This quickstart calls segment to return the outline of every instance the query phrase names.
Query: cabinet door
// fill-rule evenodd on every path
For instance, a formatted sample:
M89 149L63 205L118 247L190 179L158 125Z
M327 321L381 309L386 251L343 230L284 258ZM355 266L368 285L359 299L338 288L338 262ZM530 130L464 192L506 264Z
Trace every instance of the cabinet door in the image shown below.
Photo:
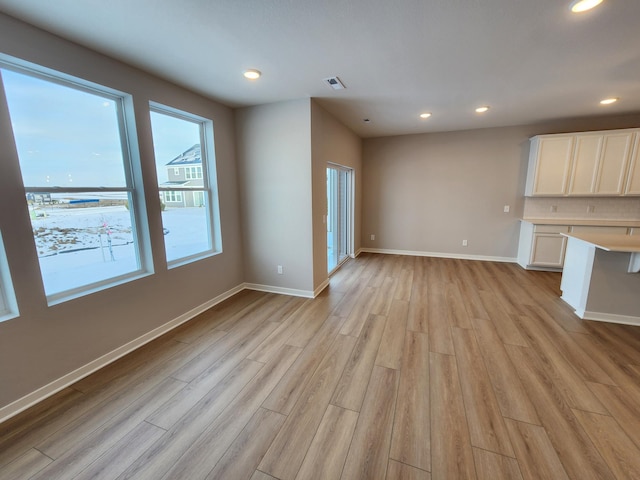
M575 148L573 158L573 163L572 172L569 190L569 195L591 195L594 191L598 162L601 154L603 139L603 135L589 135L587 136L577 136L575 142Z
M640 133L635 133L635 145L633 151L625 192L626 195L640 195Z
M574 137L571 135L561 136L539 137L538 142L535 175L532 195L562 195L566 194L568 185L568 179L570 171Z
M562 268L564 260L567 238L558 234L548 233L535 233L534 235L530 263L533 266L541 266Z
M625 187L624 182L632 145L633 133L617 133L615 134L605 134L604 138L601 158L599 164L596 181L596 187L594 193L601 195L619 195L623 193Z

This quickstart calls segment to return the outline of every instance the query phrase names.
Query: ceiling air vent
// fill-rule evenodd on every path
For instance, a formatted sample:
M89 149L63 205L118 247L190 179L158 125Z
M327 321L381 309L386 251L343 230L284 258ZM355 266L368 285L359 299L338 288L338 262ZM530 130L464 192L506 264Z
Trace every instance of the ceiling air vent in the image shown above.
M324 80L329 86L335 90L339 90L347 88L345 86L337 76L333 76L335 77L329 77L324 79Z

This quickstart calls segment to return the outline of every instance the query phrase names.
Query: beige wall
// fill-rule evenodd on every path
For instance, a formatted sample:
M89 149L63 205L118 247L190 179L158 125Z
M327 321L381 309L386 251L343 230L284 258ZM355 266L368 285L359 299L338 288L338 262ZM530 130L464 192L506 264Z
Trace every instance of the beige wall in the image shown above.
M511 259L516 257L519 229L519 219L523 212L524 201L523 197L529 149L529 138L537 134L635 127L640 126L640 115L557 121L534 125L445 133L411 135L365 139L363 143L363 195L362 244L364 248L434 253L456 256L470 256ZM510 213L503 213L503 205L510 205ZM462 239L468 239L468 247L462 247ZM376 235L375 241L370 240L371 233Z
M309 99L239 109L236 114L238 160L240 174L241 210L245 267L245 281L253 284L312 292L313 288L313 270L311 168L311 104ZM283 265L283 275L277 274L277 265Z
M328 277L327 270L327 229L323 217L327 212L326 169L329 162L352 168L355 181L354 222L354 254L361 247L362 187L361 183L362 175L362 164L361 139L315 102L311 102L311 114L313 190L313 202L314 290L322 285Z
M6 116L0 119L0 222L21 315L17 318L0 323L0 408L197 307L242 283L243 272L235 155L234 114L230 109L118 62L4 16L0 14L0 43L3 52L107 86L133 95L144 184L150 186L156 183L148 107L151 100L213 119L215 130L215 145L223 245L223 253L188 265L168 270L164 258L159 199L152 189L146 189L146 210L153 253L155 273L144 278L60 304L48 307L44 296L23 189L20 182L16 156ZM0 112L7 113L0 104Z

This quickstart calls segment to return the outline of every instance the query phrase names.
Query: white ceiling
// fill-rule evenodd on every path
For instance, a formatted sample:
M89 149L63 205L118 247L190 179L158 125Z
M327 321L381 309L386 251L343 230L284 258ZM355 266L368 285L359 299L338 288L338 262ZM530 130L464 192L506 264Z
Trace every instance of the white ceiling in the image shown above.
M557 118L640 112L640 0L606 0L598 9L578 15L570 13L568 0L115 0L0 0L0 11L134 65L231 106L248 106L311 96L362 137L481 128L532 123ZM348 89L335 92L321 79L338 74ZM242 70L255 67L264 73L256 83L243 79ZM598 101L609 96L621 97L619 103L603 108ZM473 109L487 103L492 109L480 116ZM423 110L434 113L428 121L417 118Z

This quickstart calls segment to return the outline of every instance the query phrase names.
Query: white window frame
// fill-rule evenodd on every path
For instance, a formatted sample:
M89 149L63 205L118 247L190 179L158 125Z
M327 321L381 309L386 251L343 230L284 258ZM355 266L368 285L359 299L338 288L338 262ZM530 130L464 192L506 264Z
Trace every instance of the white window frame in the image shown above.
M8 265L8 263L1 232L0 233L0 322L17 317L19 314Z
M122 192L126 192L132 215L132 235L134 242L138 269L131 272L47 295L47 301L50 306L113 287L154 273L148 235L143 235L147 224L142 186L139 155L135 157L135 165L129 138L137 138L133 116L133 101L131 95L108 87L28 62L0 53L0 68L9 70L77 90L107 98L115 103L116 108L123 161L123 167L126 187L24 187L26 193L40 194L48 193Z
M183 203L183 196L181 191L171 190L167 190L169 191L163 191L164 199L165 203Z
M178 167L174 167L174 175L179 176L180 174L180 168Z
M222 243L220 223L218 192L215 158L213 121L201 116L151 101L149 103L150 111L174 117L178 119L200 124L200 144L202 165L200 169L203 185L196 188L192 187L168 186L158 186L158 192L174 191L179 192L187 192L202 191L205 198L205 204L207 208L206 225L209 237L209 249L201 252L176 259L167 262L168 268L173 268L216 255L222 252ZM185 175L188 167L185 167Z
M203 177L203 171L202 167L196 166L188 166L190 167L185 167L185 179L190 179L188 180L197 179L202 179Z

